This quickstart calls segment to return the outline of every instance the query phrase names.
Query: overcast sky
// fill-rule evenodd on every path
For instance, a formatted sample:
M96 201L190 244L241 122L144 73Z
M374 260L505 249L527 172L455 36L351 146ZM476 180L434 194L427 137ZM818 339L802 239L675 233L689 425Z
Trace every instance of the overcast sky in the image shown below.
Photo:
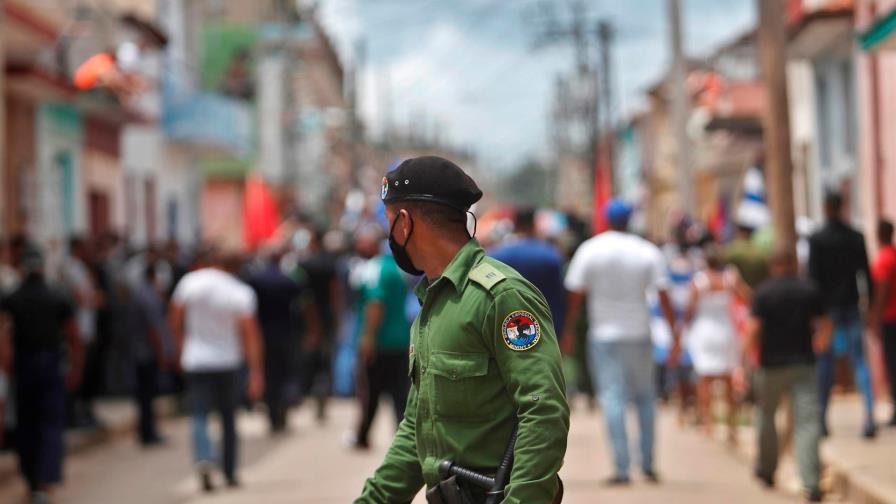
M545 19L541 6L551 5L561 22L569 21L569 0L320 0L321 18L346 60L352 59L354 40L365 39L367 51L367 66L363 81L362 108L367 123L376 135L390 116L398 126L440 123L442 133L454 143L474 148L483 163L504 169L531 155L543 155L548 151L547 119L556 75L573 70L574 56L569 43L534 49L534 45ZM606 18L614 24L617 33L614 55L616 101L619 112L626 115L643 107L643 90L660 76L669 59L666 0L589 0L589 19ZM681 0L684 10L685 44L688 55L703 55L749 28L755 21L754 0Z

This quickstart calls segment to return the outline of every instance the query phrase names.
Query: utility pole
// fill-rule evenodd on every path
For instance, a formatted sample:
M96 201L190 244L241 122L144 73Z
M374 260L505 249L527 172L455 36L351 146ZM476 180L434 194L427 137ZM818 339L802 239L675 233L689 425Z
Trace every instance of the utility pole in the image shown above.
M378 111L381 117L382 139L385 145L390 146L392 139L394 126L393 121L392 80L391 71L391 67L388 67L378 74L378 92L380 103Z
M687 73L686 63L683 50L680 0L667 0L670 38L672 51L671 94L670 98L671 104L672 126L676 140L677 148L676 157L679 176L679 191L681 199L681 209L688 215L694 218L696 210L693 187L693 156L687 132L689 101L685 84Z
M591 56L592 40L598 37L597 26L590 24L588 18L586 4L583 0L569 1L569 21L561 25L553 15L553 11L549 3L543 3L543 10L549 15L536 40L536 47L559 43L571 43L575 57L575 71L570 75L568 87L573 92L575 119L587 133L588 138L584 146L578 147L585 152L579 153L579 157L584 161L591 177L592 188L597 167L599 140L601 131L600 110L601 103L600 84L600 66ZM570 116L569 121L575 120Z
M5 48L4 39L5 37L4 0L0 0L0 234L7 234L8 229L6 229L7 223L4 204L2 202L7 200L5 182L6 178L5 147L5 83L4 79L5 75Z
M605 127L612 128L613 118L613 81L612 48L614 33L612 24L606 20L601 20L598 24L597 28L600 52L600 63L602 80L600 85L603 105Z
M612 61L613 27L609 21L601 20L598 24L597 28L600 56L600 69L598 73L601 78L599 89L600 93L601 107L603 114L603 123L602 130L609 135L614 135L613 98L613 68ZM614 161L614 140L612 136L606 143L606 148L603 154L610 173L611 187L616 188Z
M366 57L366 42L362 39L358 39L355 44L355 57L352 68L350 81L351 89L349 94L350 106L350 150L351 168L350 181L352 188L360 187L360 172L362 167L361 152L362 134L360 116L360 99L362 74Z
M767 96L766 111L764 118L764 135L766 147L766 176L769 199L775 233L776 245L795 251L796 239L793 199L793 190L791 149L786 71L787 35L784 17L785 7L782 0L757 0L759 13L758 30L761 70Z
M569 84L563 76L557 75L555 79L555 94L551 114L551 123L552 134L551 138L557 161L556 166L560 164L570 151L570 140L569 136L570 114ZM558 191L560 185L557 181L559 177L548 174L546 178L546 190L555 202L560 201L563 197Z

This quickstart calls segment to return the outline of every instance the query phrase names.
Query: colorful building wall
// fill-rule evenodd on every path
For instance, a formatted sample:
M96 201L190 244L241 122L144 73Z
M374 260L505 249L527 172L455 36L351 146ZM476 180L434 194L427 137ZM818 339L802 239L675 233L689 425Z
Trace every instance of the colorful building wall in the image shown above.
M14 99L6 96L5 119L7 125L15 123L16 127L6 127L4 132L5 138L4 156L0 170L4 179L2 197L0 203L4 208L3 215L4 221L3 230L9 236L25 232L29 216L29 207L26 195L33 187L36 151L35 144L36 127L35 122L35 105L28 100Z
M896 34L890 33L887 40L881 40L873 47L864 47L856 55L859 120L859 183L860 203L865 218L862 223L871 254L876 254L875 227L880 217L896 221L896 144L892 140L896 135L896 96L892 91L896 86ZM896 0L866 0L856 2L856 31L860 34L866 34L877 22L896 11ZM876 391L880 398L887 390L880 341L871 337L867 342Z
M84 120L79 112L70 104L43 104L37 109L36 126L36 163L32 181L35 186L25 189L33 204L28 221L27 232L37 240L52 247L57 247L68 235L85 230L86 219L84 194L85 180L83 173Z
M896 135L896 96L892 92L896 84L896 50L878 46L859 51L856 56L858 98L860 114L859 159L861 203L864 214L870 216L863 223L866 236L873 237L878 216L896 220L896 198L892 197L896 192L896 142L891 141ZM858 33L864 33L896 8L896 0L867 0L856 3L856 29ZM877 247L871 239L871 248Z

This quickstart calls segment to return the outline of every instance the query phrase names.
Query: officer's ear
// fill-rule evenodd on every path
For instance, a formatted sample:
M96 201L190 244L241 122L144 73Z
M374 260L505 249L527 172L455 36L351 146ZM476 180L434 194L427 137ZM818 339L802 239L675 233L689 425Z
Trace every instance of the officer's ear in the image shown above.
M414 223L407 209L399 209L398 216L398 226L401 230L402 238L406 241L412 232Z

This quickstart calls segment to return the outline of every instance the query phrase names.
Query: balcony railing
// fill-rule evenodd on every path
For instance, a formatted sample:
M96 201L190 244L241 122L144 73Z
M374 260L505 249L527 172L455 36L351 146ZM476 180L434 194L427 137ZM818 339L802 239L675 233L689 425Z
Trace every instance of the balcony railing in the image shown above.
M165 134L171 141L224 152L236 157L243 158L251 154L253 143L253 108L251 103L215 92L209 92L194 90L187 86L177 84L176 76L173 72L162 86L162 123Z

